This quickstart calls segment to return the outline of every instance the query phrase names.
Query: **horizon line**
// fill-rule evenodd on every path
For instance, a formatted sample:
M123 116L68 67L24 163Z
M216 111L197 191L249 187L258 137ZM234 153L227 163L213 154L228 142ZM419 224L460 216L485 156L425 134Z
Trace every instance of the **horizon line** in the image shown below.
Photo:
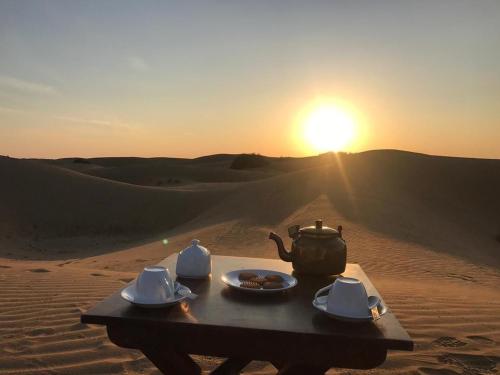
M288 158L299 159L319 157L324 155L335 154L353 155L374 152L398 152L431 157L456 158L466 159L489 160L500 160L500 158L491 158L468 156L440 154L431 154L422 152L388 148L381 148L379 149L370 149L356 152L342 151L330 151L316 154L300 156L289 156L281 155L279 156L267 155L256 152L226 153L223 152L190 157L168 156L136 156L130 155L108 156L90 156L86 157L80 156L69 156L53 158L47 157L18 157L7 155L0 155L2 157L23 160L53 160L76 159L94 159L125 158L148 159L174 159L193 160L206 157L223 156L251 155L249 154L259 155L268 158Z

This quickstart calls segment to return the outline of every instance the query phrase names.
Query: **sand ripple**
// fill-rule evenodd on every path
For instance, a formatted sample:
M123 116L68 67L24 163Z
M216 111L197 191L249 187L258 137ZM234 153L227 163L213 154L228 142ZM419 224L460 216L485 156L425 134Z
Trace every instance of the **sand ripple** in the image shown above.
M137 351L120 349L111 343L102 327L80 324L80 313L124 285L124 281L134 277L133 273L100 271L103 277L92 276L93 270L49 266L45 267L49 272L30 272L30 265L22 262L12 262L12 267L3 269L1 274L2 292L0 296L0 374L158 374L154 366ZM409 278L404 282L395 283L392 277L384 277L375 281L389 305L416 342L415 353L393 352L381 368L362 373L451 374L493 374L497 372L500 359L500 298L494 298L496 292L483 287L476 290L466 284L466 280L448 282L437 291L429 292L432 283L420 283ZM263 363L253 363L248 370L256 374L270 374L274 371L271 366ZM198 357L206 370L218 363L216 359ZM356 372L344 370L331 370L330 373L352 374ZM466 292L463 296L457 293L462 286Z

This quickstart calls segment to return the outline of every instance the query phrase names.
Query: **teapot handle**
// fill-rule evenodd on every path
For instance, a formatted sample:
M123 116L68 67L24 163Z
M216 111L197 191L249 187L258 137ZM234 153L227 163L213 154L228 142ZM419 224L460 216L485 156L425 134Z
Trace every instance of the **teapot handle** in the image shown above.
M290 227L289 226L288 231L289 237L294 239L299 235L300 225L295 225Z

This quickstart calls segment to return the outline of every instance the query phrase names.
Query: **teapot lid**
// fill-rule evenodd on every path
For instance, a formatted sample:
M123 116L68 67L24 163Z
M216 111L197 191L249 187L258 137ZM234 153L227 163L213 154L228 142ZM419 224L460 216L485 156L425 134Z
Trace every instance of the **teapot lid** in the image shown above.
M299 231L301 234L308 235L331 237L332 236L341 236L342 227L340 225L338 230L325 226L323 226L323 224L322 220L316 220L315 222L315 226L311 226L302 228Z

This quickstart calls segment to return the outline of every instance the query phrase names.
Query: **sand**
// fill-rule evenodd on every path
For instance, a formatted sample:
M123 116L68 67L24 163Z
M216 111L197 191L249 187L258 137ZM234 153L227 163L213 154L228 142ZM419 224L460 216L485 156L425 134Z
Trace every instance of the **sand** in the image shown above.
M192 238L198 238L215 254L277 258L276 247L266 238L270 229L284 236L290 224L309 225L319 217L332 227L342 223L348 246L348 261L360 263L397 317L416 342L415 352L391 352L383 366L369 371L331 370L331 374L494 374L500 367L500 243L495 239L500 232L500 161L434 157L395 151L378 151L335 158L271 159L270 166L257 170L226 172L233 156L221 155L195 160L115 158L93 159L82 167L70 159L53 161L0 158L1 195L0 217L0 374L158 374L154 366L137 351L120 349L110 342L103 327L79 324L81 313L134 278L144 265L153 264L186 246ZM274 370L269 364L257 362L248 366L244 373L271 374ZM182 180L179 184L150 185L159 176ZM206 372L217 363L218 359L196 357Z

